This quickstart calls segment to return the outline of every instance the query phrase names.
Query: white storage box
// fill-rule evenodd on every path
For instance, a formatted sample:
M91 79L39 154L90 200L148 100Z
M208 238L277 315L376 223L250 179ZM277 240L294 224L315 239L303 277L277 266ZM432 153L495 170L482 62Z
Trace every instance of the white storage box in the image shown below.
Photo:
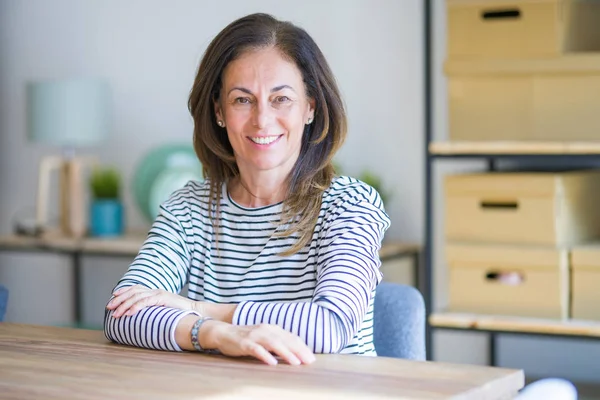
M505 58L550 57L571 52L600 51L600 0L447 0L448 26L448 58Z
M565 319L569 317L569 251L544 247L479 245L463 244L446 244L446 255L450 274L449 311L499 315Z
M572 317L575 319L584 319L600 321L600 244L581 247L575 247L572 251Z
M554 246L568 246L586 242L600 237L600 171L553 173L485 173L454 175L447 175L445 182L445 222L446 240L457 241L515 244L534 244Z
M445 68L448 79L449 121L449 137L455 141L555 141L563 142L590 141L600 141L600 53L587 55L567 56L552 59L476 61L468 62L448 61Z

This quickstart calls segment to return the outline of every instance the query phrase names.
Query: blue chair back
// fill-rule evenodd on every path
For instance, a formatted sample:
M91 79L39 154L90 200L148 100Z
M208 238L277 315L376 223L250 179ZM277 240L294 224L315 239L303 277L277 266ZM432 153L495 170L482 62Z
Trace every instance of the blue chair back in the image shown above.
M425 344L425 307L423 298L420 292L412 286L403 285L383 282L378 285L375 298L374 311L374 343L377 354L382 356L418 360L425 360L426 355Z
M6 313L8 298L8 290L4 286L0 285L0 321L1 323L4 319L5 313Z

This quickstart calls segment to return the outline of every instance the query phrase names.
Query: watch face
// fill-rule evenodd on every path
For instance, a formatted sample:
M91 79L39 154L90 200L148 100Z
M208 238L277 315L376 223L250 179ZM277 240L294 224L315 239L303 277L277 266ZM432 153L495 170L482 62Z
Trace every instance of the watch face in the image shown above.
M199 181L203 180L201 165L191 145L164 145L151 150L141 161L136 170L133 183L134 195L137 205L149 222L153 222L157 215L160 204L167 200L172 193L182 187L191 180Z

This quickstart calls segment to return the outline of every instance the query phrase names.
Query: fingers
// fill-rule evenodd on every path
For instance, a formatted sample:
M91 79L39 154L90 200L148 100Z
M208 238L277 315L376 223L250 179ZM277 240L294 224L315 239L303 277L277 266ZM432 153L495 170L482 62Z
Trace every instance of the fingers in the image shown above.
M304 364L311 364L317 359L312 351L301 338L290 333L294 338L295 343L291 348L294 353L299 360Z
M269 325L259 325L250 336L250 339L253 339L264 348L279 357L288 364L292 365L309 364L315 361L314 355L302 339L296 335L284 330L277 326Z
M152 305L156 305L156 301L155 294L151 292L141 292L132 296L118 307L113 315L115 317L126 316L130 316L135 314L139 311L144 308Z
M298 337L291 334L283 342L275 343L275 347L271 350L292 365L310 364L316 360L315 356L305 343Z
M260 343L272 352L276 354L288 363L292 365L307 364L314 362L316 358L313 353L303 340L298 336L277 326L264 324L258 326L256 331L260 331L267 341L266 343L261 341Z
M122 288L114 292L114 298L105 306L110 310L114 310L113 317L117 318L124 315L129 316L133 315L144 308L152 306L161 306L170 307L183 310L193 310L195 301L161 289L151 289L142 285L136 285Z
M133 315L142 309L151 306L159 304L158 294L153 291L147 292L141 292L131 297L125 302L116 310L118 315L130 316Z
M270 339L265 341L262 345L262 346L278 356L286 362L291 365L300 365L301 362L291 349L284 343L277 340Z
M140 285L135 285L133 286L123 287L117 290L113 293L114 298L107 304L107 309L113 309L119 306L121 303L134 294L140 289Z
M223 324L212 329L213 341L217 344L216 347L222 354L235 357L244 356L249 356L254 357L268 365L278 365L277 359L266 349L254 340L247 337L248 328L226 324Z
M113 293L114 296L119 295L128 291L132 289L138 288L141 285L131 285L133 286L128 286L122 287L117 290L116 289Z
M247 355L252 356L265 363L269 365L277 365L278 363L277 359L266 349L258 343L251 342L246 345L246 349Z
M212 335L212 343L222 354L232 356L252 356L269 365L274 365L278 364L276 356L291 365L309 364L315 361L315 356L300 337L277 326L264 324L252 326L239 326L227 324L222 324L206 333Z
M133 315L142 309L151 305L155 305L156 299L153 298L158 294L154 291L141 286L137 287L138 288L133 287L129 290L126 290L117 295L107 306L108 309L114 309L113 317L118 318L124 315L129 316Z

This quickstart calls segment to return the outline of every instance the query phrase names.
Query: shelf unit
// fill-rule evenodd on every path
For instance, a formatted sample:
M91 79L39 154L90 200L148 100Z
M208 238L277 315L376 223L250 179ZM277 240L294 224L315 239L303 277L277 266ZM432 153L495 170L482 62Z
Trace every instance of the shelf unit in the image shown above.
M561 170L589 166L600 167L600 140L595 142L438 142L433 140L433 79L435 71L433 64L433 0L424 0L423 5L424 30L423 35L424 57L424 132L425 176L424 194L425 198L425 233L422 264L419 273L421 284L419 288L423 295L427 312L426 337L427 359L433 361L432 330L437 329L486 332L489 336L489 357L490 365L496 365L496 336L505 333L524 335L550 336L557 338L575 338L583 340L600 340L600 322L543 320L524 318L458 314L433 311L433 258L434 228L434 197L436 193L433 181L433 165L441 161L448 162L459 160L478 160L485 161L485 170L494 171L499 170L499 162L504 161L525 163L532 162L545 168L560 167Z
M450 313L431 313L428 318L428 323L432 328L446 330L480 332L488 334L488 365L497 367L497 336L502 334L573 339L589 341L600 341L600 322L589 321L567 320L563 321L559 320L502 316Z
M565 320L544 320L532 318L505 317L437 312L432 312L433 298L432 294L433 278L433 238L434 220L433 199L434 193L432 168L433 164L441 160L451 161L468 159L487 161L487 171L498 171L498 161L537 161L548 167L561 163L571 164L575 168L581 163L588 163L592 161L600 165L600 143L558 143L547 142L541 143L521 142L434 142L428 136L426 147L426 176L425 189L426 195L425 220L426 228L424 250L423 274L425 278L422 282L428 311L427 320L427 329L428 359L433 359L431 344L432 329L488 332L489 336L489 365L496 366L496 343L497 335L505 333L523 335L550 336L558 338L575 338L583 340L600 340L600 322Z

